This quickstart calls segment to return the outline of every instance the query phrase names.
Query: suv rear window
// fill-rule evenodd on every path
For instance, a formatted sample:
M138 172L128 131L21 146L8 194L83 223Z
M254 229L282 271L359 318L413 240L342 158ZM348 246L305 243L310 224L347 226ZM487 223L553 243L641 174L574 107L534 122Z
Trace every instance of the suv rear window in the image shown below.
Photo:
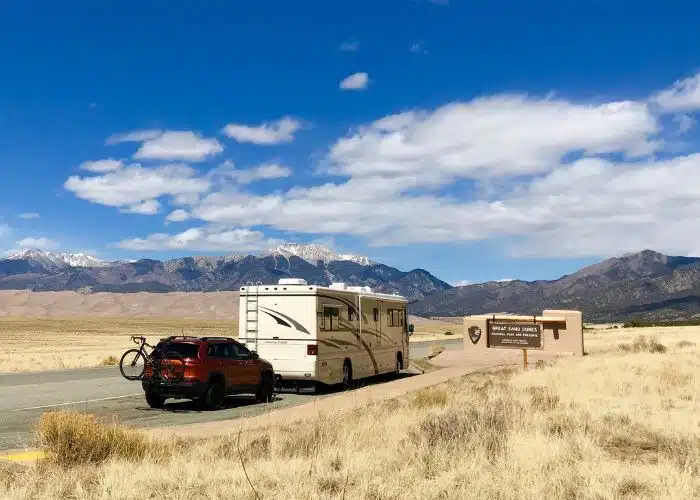
M198 358L199 345L197 344L177 342L175 343L163 343L158 345L158 351L164 354L167 352L173 351L179 354L184 358Z

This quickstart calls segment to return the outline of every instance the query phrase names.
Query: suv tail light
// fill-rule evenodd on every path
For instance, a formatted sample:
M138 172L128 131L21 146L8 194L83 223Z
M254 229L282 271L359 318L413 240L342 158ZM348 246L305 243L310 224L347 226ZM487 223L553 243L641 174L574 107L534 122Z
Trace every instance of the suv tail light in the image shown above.
M307 347L307 355L314 355L312 356L318 355L318 346L315 344L308 344Z

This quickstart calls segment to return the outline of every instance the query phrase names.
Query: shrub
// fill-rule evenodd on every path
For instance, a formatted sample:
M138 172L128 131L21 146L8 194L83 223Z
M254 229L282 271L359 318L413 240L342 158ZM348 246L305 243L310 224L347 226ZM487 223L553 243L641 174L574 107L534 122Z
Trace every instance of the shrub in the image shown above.
M162 444L149 441L147 437L135 430L119 426L115 424L109 425L99 422L94 415L65 411L43 413L36 429L41 448L46 454L48 460L63 466L68 466L89 463L98 463L115 458L131 461L143 460L147 456L154 458L163 455L164 449Z
M118 365L119 361L114 355L106 357L100 363L101 366L114 366Z
M632 344L620 344L618 348L624 352L632 352L637 353L641 352L658 353L663 353L667 351L666 346L658 342L656 338L648 338L645 336L641 335L634 340Z
M449 397L447 391L444 389L428 388L417 391L411 395L410 402L410 407L421 409L437 407L445 407L449 401Z

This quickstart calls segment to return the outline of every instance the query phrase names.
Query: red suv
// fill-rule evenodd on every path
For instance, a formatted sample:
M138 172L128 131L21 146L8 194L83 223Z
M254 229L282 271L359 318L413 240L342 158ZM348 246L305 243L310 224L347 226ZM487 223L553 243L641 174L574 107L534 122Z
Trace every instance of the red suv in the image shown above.
M164 338L157 344L152 355L155 359L167 358L175 366L173 370L178 372L176 377L153 376L153 368L147 364L142 381L142 385L147 403L154 408L161 408L167 398L182 398L195 400L200 407L211 409L219 407L226 395L254 393L258 402L269 402L272 398L274 386L274 370L271 364L232 338L222 337L190 337L184 336Z

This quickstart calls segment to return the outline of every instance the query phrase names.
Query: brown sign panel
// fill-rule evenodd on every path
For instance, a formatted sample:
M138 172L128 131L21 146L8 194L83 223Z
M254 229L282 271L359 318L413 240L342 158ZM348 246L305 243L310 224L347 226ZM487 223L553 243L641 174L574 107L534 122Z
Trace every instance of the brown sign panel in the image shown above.
M522 323L504 322L500 323L492 322L488 324L488 347L494 347L528 349L540 349L542 346L542 333L541 324L533 323Z

